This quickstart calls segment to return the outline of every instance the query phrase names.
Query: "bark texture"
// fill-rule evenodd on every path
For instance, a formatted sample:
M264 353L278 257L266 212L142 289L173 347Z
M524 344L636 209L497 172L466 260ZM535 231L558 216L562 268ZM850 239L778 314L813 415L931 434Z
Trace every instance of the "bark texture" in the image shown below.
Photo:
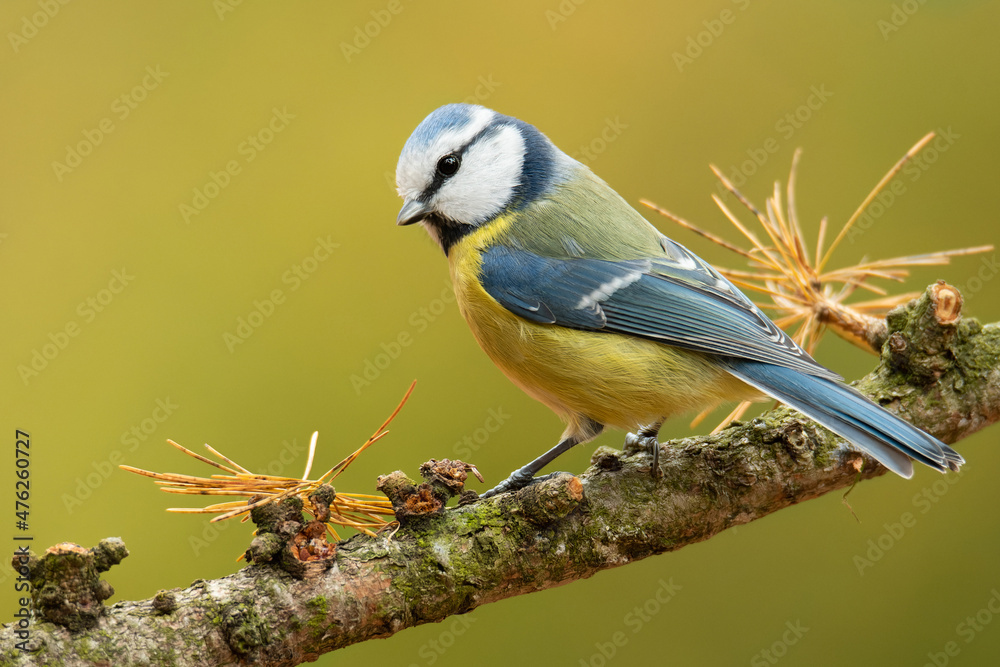
M884 467L846 447L841 439L793 411L781 407L747 423L735 425L714 436L695 437L664 443L660 457L663 478L653 480L646 453L597 448L589 470L576 477L565 472L512 494L464 504L458 507L402 516L399 531L376 538L357 536L339 545L333 562L295 577L274 564L251 565L230 576L163 593L149 600L117 603L105 611L92 627L74 632L49 622L33 622L25 652L17 648L17 625L7 625L0 632L0 664L85 665L296 665L335 649L469 611L484 604L557 586L650 556L674 550L792 505L885 473ZM889 314L879 368L858 383L860 389L882 405L951 444L1000 419L1000 324L983 325L960 317L961 298L954 289L939 282L917 300ZM414 485L398 472L383 479L383 489L402 503L438 492L434 486Z

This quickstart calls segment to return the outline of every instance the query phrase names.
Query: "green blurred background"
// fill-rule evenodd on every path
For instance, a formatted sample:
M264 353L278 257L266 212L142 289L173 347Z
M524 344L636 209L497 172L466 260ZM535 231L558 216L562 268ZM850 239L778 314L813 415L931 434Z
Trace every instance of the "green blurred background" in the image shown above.
M567 152L583 158L631 203L644 196L731 239L734 232L709 199L718 186L707 165L745 172L744 192L761 204L776 178L785 181L794 147L804 146L798 189L800 215L813 233L824 214L838 227L891 165L923 134L936 129L951 138L901 178L905 190L835 262L892 256L996 242L1000 4L985 1L789 3L717 0L702 2L561 2L485 4L463 2L129 3L36 1L3 2L0 19L8 44L0 49L0 307L4 320L0 392L12 497L14 429L32 433L32 527L36 552L64 539L87 545L120 534L133 554L106 576L124 600L236 571L250 528L164 513L182 502L112 464L199 474L210 472L163 443L168 437L195 448L206 441L254 470L300 474L310 432L321 431L316 469L328 467L365 440L417 377L416 392L385 438L337 481L339 489L372 493L377 475L450 455L472 459L492 484L557 440L559 420L510 384L479 350L450 298L445 259L421 230L395 227L394 163L405 139L426 114L443 103L472 99L535 124ZM959 478L920 469L912 481L889 477L859 486L850 497L860 525L836 493L684 549L553 590L481 608L464 618L413 629L319 659L409 665L600 664L923 664L992 665L1000 651L1000 568L1000 453L994 428L959 444L969 464ZM910 290L942 277L967 290L967 314L989 321L1000 319L993 253L914 273ZM830 335L819 348L818 359L852 380L872 369L874 358ZM733 256L657 217L659 228L719 265L739 265ZM11 619L15 602L12 574L0 574L0 619ZM229 338L255 310L270 312L243 342ZM559 468L582 471L593 445L563 456ZM662 581L681 587L666 605L654 602ZM0 537L13 546L14 512L8 511ZM662 430L671 438L692 432L678 419ZM600 653L620 630L625 639L609 659ZM618 447L623 434L610 432L598 442Z

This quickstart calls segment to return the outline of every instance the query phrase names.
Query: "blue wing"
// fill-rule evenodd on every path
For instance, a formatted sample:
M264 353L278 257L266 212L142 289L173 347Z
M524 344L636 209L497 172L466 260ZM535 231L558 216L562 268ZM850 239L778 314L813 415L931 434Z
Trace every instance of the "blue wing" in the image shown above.
M717 271L680 246L667 240L663 257L619 261L584 258L546 258L523 249L497 245L484 252L480 278L485 290L508 310L530 321L588 330L622 333L656 340L669 345L704 353L770 363L820 377L839 380L838 375L818 364Z
M905 478L913 475L911 457L940 471L955 470L965 461L950 447L886 411L840 381L839 377L813 360L718 272L682 247L664 238L664 257L620 261L583 258L546 258L519 248L496 246L484 252L480 277L485 290L508 310L530 321L587 330L623 333L659 341L673 346L722 357L719 362L736 377L796 409L850 441Z

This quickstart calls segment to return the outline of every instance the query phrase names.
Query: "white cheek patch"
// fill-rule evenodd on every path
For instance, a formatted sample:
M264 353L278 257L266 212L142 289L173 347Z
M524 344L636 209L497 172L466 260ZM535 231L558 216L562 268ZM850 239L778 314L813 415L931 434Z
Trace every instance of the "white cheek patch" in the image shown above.
M470 224L479 224L496 215L509 201L520 182L525 151L525 142L520 132L514 126L503 126L492 135L483 138L471 145L462 158L462 163L458 173L444 184L433 201L435 209L451 219Z
M408 151L401 155L396 172L397 192L401 198L410 199L418 197L431 183L436 172L437 161L446 154L458 151L489 124L495 116L495 112L484 107L478 107L472 113L469 122L459 127L446 130L436 137L430 146L423 147L417 152Z
M405 200L409 200L417 198L429 184L430 180L426 178L422 167L414 160L409 156L402 156L397 165L396 174L397 194Z

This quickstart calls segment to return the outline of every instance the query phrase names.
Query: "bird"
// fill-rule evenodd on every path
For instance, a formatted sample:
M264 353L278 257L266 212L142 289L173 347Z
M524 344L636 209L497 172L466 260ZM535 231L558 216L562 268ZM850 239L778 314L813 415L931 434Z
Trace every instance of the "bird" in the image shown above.
M913 459L941 472L959 469L965 460L946 444L878 406L812 358L713 266L659 231L588 167L565 153L532 124L478 105L450 103L431 112L405 141L396 169L397 192L403 200L396 225L421 224L446 255L457 304L481 348L515 385L559 415L567 425L558 443L480 496L487 497L527 486L544 467L573 446L591 441L609 427L627 431L626 444L649 448L654 476L658 473L658 433L666 418L728 402L772 397L828 428L903 478L913 477Z

